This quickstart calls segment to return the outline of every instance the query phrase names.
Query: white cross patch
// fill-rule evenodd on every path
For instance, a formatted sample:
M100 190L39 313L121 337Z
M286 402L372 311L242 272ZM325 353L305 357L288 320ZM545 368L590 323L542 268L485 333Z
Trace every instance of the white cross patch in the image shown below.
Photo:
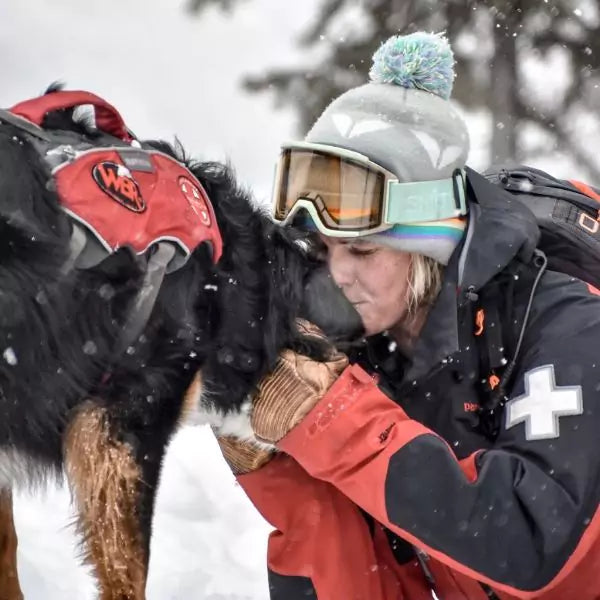
M559 437L559 417L583 414L582 389L580 385L556 387L554 365L544 365L525 373L525 393L520 396L509 401L506 405L506 429L525 421L526 439L531 440L551 439Z

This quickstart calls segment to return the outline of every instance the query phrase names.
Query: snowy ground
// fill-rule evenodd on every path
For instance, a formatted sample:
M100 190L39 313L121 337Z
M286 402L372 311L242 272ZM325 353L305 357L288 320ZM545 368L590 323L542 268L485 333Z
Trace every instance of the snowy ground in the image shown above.
M268 600L265 565L266 543L269 527L252 507L226 468L210 431L202 427L187 427L176 436L167 455L157 502L148 588L148 600ZM68 524L71 516L69 495L67 491L52 488L48 494L34 497L21 493L16 500L15 517L20 543L18 553L19 571L26 600L91 600L95 598L93 582L86 569L77 562L76 541Z

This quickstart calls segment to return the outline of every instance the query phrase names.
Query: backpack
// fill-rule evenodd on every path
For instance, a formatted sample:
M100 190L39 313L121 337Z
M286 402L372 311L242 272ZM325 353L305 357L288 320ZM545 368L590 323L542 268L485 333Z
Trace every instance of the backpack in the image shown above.
M212 205L206 190L185 164L163 151L161 145L139 142L128 128L117 109L103 99L89 92L56 89L42 96L21 102L8 110L0 109L0 127L7 125L15 132L13 140L25 139L36 149L47 171L48 185L57 193L61 208L68 216L70 230L69 257L63 266L63 273L98 267L122 248L134 259L145 274L117 348L124 350L140 333L153 308L165 274L182 268L196 247L209 241L213 262L217 262L222 252L222 240ZM94 110L95 130L80 126L72 127L71 111L80 106L91 106ZM61 112L69 121L67 128L45 127L47 115L60 116Z
M549 269L567 274L600 288L600 190L575 180L560 180L541 170L526 166L518 166L514 168L489 171L483 174L489 181L502 187L527 206L534 215L541 232L541 238L537 247L547 256Z
M497 297L499 288L492 287L480 297L475 322L481 376L482 398L480 410L480 428L485 435L493 439L498 433L506 399L506 392L517 364L522 340L527 326L531 304L540 278L546 268L575 277L587 283L591 291L600 295L600 249L600 190L575 180L560 180L541 170L526 166L488 170L484 175L487 180L509 192L533 213L541 233L536 252L535 260L540 269L534 283L518 339L507 339L502 322L500 304L506 304ZM492 322L496 323L496 327L483 327L483 314Z

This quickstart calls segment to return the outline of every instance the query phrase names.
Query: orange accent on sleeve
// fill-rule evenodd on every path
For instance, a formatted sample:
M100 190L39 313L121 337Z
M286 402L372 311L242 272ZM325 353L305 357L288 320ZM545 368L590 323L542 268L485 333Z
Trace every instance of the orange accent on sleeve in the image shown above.
M594 286L590 284L588 284L588 290L591 294L595 295L600 296L600 290Z
M462 470L465 474L469 482L473 483L477 481L478 475L476 464L476 459L481 451L477 451L463 459L459 461L460 466Z

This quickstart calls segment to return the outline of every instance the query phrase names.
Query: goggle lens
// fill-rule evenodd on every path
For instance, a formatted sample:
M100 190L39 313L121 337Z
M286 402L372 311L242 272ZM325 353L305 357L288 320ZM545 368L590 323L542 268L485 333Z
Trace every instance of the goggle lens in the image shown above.
M343 157L314 150L290 148L284 150L281 158L279 179L277 183L275 209L275 219L284 220L290 213L299 200L310 202L325 226L331 229L360 231L377 227L382 223L385 186L385 175L368 167Z

